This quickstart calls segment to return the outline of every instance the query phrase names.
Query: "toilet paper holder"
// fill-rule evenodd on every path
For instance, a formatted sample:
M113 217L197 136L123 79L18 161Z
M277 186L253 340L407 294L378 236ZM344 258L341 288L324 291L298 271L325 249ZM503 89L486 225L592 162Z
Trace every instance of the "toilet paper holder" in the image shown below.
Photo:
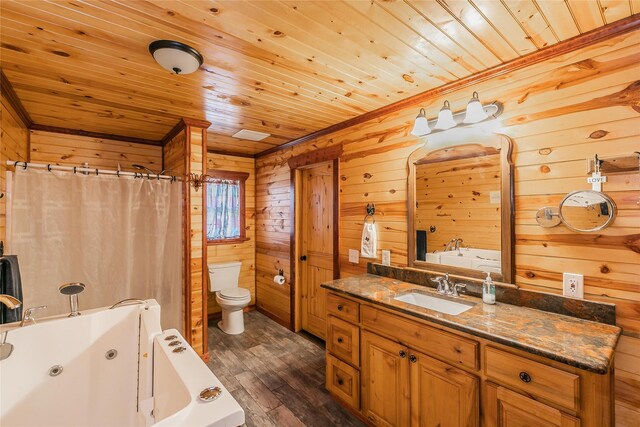
M283 269L279 269L278 271L278 275L274 276L274 282L279 285L284 285L286 281L285 276L284 278L284 273Z

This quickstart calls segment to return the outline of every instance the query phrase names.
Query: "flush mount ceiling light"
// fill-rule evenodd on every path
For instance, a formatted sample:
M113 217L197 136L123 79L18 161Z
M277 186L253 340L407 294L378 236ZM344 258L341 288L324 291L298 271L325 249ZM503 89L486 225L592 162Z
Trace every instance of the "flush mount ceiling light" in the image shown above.
M481 105L477 92L473 92L472 98L469 102L466 109L452 113L449 102L446 100L438 115L437 119L427 119L425 109L421 108L418 115L415 120L411 134L418 137L424 136L431 133L441 132L450 129L461 126L465 126L496 118L503 112L503 106L500 102L495 102L485 105ZM433 131L429 125L429 121L434 124Z
M158 64L167 70L176 74L190 74L197 70L203 63L203 57L197 50L183 43L169 40L156 40L149 44L149 51L152 55Z
M234 134L232 137L240 139L255 141L260 141L270 136L270 134L266 133L260 132L244 129L242 129Z

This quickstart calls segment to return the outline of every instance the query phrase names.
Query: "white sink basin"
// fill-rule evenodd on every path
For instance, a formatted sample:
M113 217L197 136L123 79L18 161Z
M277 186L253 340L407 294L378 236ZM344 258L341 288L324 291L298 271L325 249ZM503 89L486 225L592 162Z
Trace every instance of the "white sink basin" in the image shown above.
M447 299L440 298L429 296L421 293L413 292L393 298L396 300L415 305L432 310L451 315L458 315L472 308L472 305L451 301Z

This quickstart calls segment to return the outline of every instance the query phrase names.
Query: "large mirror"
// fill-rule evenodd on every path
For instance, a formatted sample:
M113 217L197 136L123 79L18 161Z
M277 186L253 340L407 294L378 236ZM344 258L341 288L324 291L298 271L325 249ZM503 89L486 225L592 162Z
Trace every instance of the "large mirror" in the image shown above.
M408 246L409 266L479 278L485 277L484 272L490 272L495 279L506 282L513 282L513 168L511 160L512 141L504 135L493 134L430 149L428 143L412 153L408 161Z

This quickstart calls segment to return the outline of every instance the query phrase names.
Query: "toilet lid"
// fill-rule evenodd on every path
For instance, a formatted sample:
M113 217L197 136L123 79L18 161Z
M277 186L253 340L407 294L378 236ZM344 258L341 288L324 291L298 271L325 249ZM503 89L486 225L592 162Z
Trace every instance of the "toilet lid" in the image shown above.
M250 290L243 288L231 288L229 289L225 289L220 291L220 297L227 299L242 299L250 297Z

